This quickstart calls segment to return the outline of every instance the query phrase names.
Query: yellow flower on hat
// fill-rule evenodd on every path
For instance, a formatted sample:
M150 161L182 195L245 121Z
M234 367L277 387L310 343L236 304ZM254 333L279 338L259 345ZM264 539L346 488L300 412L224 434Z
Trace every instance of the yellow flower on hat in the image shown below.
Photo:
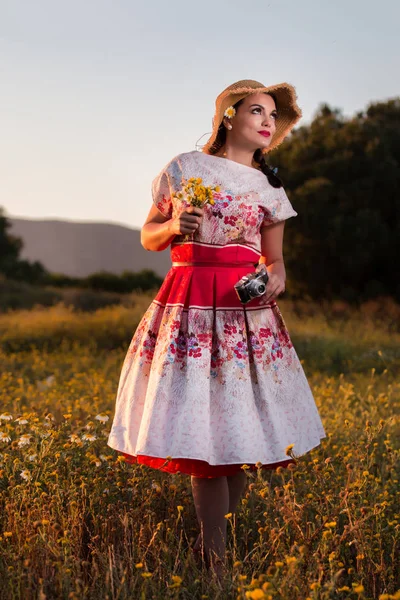
M236 112L235 108L232 106L230 106L225 110L224 115L226 117L231 118L235 116Z

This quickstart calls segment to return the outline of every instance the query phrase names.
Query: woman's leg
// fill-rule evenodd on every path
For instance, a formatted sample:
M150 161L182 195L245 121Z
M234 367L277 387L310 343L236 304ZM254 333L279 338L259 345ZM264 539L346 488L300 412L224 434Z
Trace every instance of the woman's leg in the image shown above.
M228 510L224 514L224 515L228 512L235 513L238 504L247 484L247 476L244 471L240 471L234 475L230 475L226 477L228 488L229 499L228 502ZM200 532L193 547L194 550L200 550L202 543L202 536ZM192 477L192 490L193 488L193 481L194 477ZM202 481L214 481L212 480L206 479ZM197 478L197 480L201 480L201 478ZM225 516L223 521L226 521ZM208 498L206 501L209 502ZM200 527L201 529L201 522Z
M229 512L234 514L237 508L240 499L247 485L247 475L242 469L241 471L232 476L228 476L227 479L229 491Z
M220 559L222 566L225 562L227 520L225 516L229 511L229 491L227 479L225 476L208 479L199 477L191 476L191 480L192 490L196 512L201 531L195 545L197 548L203 546L206 560L209 564L215 565L215 559Z

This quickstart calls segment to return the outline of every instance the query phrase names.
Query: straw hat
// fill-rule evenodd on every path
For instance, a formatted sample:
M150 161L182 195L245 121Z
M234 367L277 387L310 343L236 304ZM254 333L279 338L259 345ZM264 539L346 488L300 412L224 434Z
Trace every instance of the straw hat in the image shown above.
M277 147L281 143L301 117L303 113L297 104L297 97L295 89L293 86L285 82L267 87L261 83L253 80L240 80L230 85L218 95L215 104L215 113L212 122L213 131L209 139L203 147L202 151L208 154L216 154L224 144L218 131L223 119L225 110L230 106L233 105L241 99L253 93L265 92L272 93L276 100L277 110L279 115L276 124L276 130L268 147L261 150L264 155Z

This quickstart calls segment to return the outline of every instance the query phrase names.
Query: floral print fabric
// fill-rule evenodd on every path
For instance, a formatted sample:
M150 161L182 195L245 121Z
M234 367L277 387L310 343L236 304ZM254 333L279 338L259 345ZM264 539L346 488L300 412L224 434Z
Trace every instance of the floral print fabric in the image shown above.
M153 202L166 217L171 218L178 216L186 207L184 202L172 197L181 187L182 178L189 179L193 173L202 178L204 185L221 185L221 191L214 194L215 204L204 206L205 213L201 227L193 236L194 241L204 241L208 243L225 244L234 241L248 245L261 252L260 228L289 218L297 215L290 202L283 187L273 188L264 174L260 171L233 161L194 151L179 155L171 161L153 181L152 186ZM181 236L177 236L172 245L180 242Z

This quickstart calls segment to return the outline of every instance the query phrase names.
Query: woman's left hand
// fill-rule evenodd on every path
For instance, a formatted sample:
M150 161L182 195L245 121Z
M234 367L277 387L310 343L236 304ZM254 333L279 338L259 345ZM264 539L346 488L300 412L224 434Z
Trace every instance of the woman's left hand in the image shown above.
M277 298L281 294L285 291L285 280L279 275L274 273L268 272L264 263L260 263L256 268L257 273L264 270L267 270L269 278L266 287L266 291L263 295L263 301L268 302Z

